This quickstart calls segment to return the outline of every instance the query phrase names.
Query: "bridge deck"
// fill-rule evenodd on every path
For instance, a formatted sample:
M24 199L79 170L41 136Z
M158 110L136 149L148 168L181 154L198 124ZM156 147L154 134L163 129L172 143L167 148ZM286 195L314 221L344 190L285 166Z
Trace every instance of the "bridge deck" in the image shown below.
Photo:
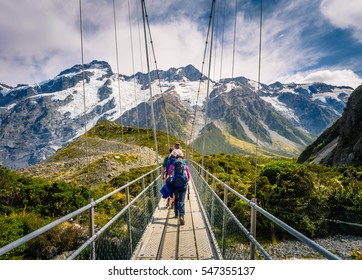
M155 212L152 223L149 224L135 252L132 259L139 260L153 260L160 259L171 260L180 259L190 260L197 259L201 260L218 259L218 255L211 237L197 198L192 180L189 181L190 191L189 200L186 195L185 204L185 225L180 225L178 219L174 217L174 211L166 206L166 200L162 198Z

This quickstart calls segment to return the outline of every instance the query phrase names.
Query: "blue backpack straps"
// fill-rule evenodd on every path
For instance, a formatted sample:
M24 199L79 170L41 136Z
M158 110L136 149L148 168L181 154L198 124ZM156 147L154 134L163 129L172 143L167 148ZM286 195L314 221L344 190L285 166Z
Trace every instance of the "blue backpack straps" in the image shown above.
M175 188L184 187L187 183L186 172L185 167L186 165L185 161L180 158L177 158L174 162L174 166L173 166L171 183Z

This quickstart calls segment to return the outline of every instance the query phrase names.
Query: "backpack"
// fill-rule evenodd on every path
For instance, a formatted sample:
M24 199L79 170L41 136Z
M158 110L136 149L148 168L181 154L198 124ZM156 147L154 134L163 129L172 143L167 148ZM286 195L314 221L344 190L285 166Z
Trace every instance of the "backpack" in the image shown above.
M187 183L186 172L185 168L186 164L185 161L180 158L178 158L174 161L174 165L172 171L172 176L171 183L175 188L184 187Z

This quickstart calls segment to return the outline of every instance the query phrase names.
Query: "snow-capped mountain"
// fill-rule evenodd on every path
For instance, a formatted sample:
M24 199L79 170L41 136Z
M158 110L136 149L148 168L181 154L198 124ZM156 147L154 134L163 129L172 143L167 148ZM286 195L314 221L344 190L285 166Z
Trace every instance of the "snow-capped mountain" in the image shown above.
M53 79L34 85L20 85L13 88L0 83L0 164L13 169L17 169L40 162L71 141L84 133L102 119L119 120L126 125L136 125L152 127L149 106L150 92L147 74L137 73L133 76L115 75L108 63L101 61L94 61L84 66L84 74L80 64L62 72ZM210 94L208 102L208 124L214 124L223 134L231 136L235 147L235 141L253 142L255 138L255 126L261 134L262 143L266 148L274 150L283 149L283 145L276 145L277 142L288 142L288 147L292 146L299 151L313 139L308 134L317 135L334 122L341 114L352 89L345 87L335 87L323 84L305 85L284 85L277 83L270 85L261 85L261 90L257 93L257 83L242 77L210 83ZM196 140L204 126L203 116L205 111L206 89L206 78L192 65L179 68L172 68L167 71L151 72L153 96L158 129L165 129L163 111L168 115L170 132L185 140L190 137L190 131L193 126L192 140ZM83 74L85 83L83 88Z
M283 85L278 82L267 86L263 86L261 93L261 98L273 105L274 108L281 114L290 120L294 125L307 131L316 137L321 133L342 115L348 99L354 89L347 87L341 87L329 85L321 83L307 84L289 84Z

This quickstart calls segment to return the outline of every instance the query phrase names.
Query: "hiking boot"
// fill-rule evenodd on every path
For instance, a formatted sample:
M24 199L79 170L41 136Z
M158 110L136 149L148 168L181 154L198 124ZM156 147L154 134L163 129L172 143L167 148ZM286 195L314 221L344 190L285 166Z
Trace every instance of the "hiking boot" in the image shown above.
M175 213L174 218L178 218L178 214Z
M170 204L170 198L168 196L166 206L167 208Z
M185 224L184 217L185 216L180 216L180 224L183 225Z

